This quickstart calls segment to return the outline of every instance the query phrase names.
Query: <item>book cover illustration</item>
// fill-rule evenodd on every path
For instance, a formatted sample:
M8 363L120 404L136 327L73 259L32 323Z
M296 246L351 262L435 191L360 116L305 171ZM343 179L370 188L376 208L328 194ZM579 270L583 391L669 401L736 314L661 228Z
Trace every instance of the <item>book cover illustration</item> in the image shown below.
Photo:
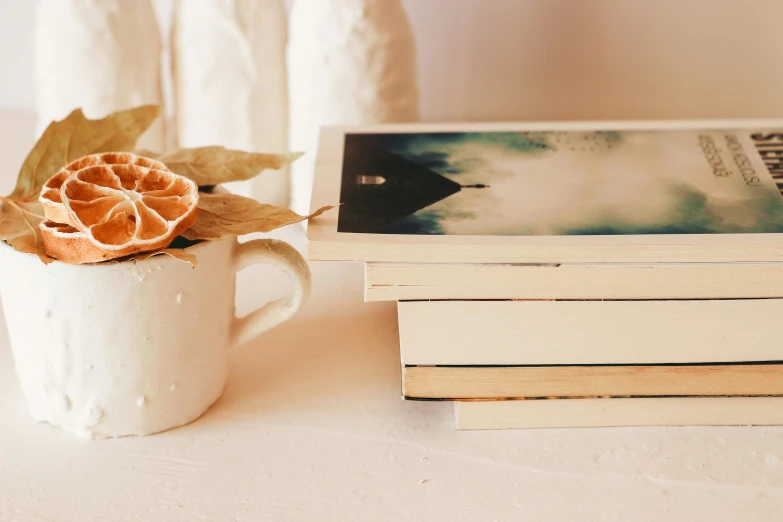
M489 236L518 236L761 233L783 233L783 131L699 130L403 133L353 134L345 135L340 194L341 203L337 232L348 233Z

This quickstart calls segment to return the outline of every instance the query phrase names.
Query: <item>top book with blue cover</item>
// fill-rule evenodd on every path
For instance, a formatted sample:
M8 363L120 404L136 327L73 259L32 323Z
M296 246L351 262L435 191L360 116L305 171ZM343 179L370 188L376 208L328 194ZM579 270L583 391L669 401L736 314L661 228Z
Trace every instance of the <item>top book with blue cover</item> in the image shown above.
M400 125L366 128L327 128L322 131L316 173L313 206L341 203L337 213L311 222L308 234L310 258L372 261L516 263L555 262L698 262L783 261L783 121L732 121L726 122L594 122L538 124Z

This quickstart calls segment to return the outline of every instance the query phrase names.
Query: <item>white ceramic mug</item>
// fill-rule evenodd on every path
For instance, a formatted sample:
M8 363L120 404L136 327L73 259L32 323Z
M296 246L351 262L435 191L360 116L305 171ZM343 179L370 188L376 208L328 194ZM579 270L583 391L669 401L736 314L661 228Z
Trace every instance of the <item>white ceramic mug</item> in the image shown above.
M229 349L290 318L310 293L310 272L304 259L293 247L281 241L261 239L240 243L233 236L216 241L206 241L186 249L197 256L197 266L161 254L142 261L88 265L69 265L57 261L45 266L36 256L20 253L0 241L0 291L16 369L31 414L36 420L50 423L81 437L100 438L150 434L185 424L197 419L221 394L227 379ZM294 288L287 297L270 303L243 318L235 318L236 272L255 262L277 265L288 275Z

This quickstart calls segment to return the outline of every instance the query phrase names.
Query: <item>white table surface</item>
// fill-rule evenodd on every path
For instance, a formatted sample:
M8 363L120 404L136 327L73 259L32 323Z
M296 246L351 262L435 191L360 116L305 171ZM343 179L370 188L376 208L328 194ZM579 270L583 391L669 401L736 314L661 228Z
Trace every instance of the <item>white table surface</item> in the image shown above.
M92 442L30 420L15 376L4 324L0 318L0 521L157 521L302 520L307 521L396 520L660 521L664 520L773 521L783 520L783 428L772 427L571 429L485 432L456 432L449 403L401 401L396 311L393 303L362 303L362 265L325 263L313 264L313 298L300 315L233 354L231 376L223 397L196 423L158 435ZM6 193L29 144L30 116L0 111L0 189ZM278 272L255 266L240 274L238 308L242 313L283 291ZM304 244L300 233L285 234L297 246Z

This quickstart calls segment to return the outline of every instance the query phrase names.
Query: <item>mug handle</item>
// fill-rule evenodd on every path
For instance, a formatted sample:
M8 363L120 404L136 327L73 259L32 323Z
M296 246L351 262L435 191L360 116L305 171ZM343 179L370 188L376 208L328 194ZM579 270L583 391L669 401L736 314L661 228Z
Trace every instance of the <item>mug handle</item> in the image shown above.
M235 347L247 342L269 329L289 319L294 315L309 296L311 287L311 273L305 260L297 250L287 243L273 239L256 239L241 243L236 242L233 253L233 265L235 273L253 264L266 263L276 266L286 273L292 284L292 290L287 296L269 303L241 318L235 317L232 326L232 342Z

